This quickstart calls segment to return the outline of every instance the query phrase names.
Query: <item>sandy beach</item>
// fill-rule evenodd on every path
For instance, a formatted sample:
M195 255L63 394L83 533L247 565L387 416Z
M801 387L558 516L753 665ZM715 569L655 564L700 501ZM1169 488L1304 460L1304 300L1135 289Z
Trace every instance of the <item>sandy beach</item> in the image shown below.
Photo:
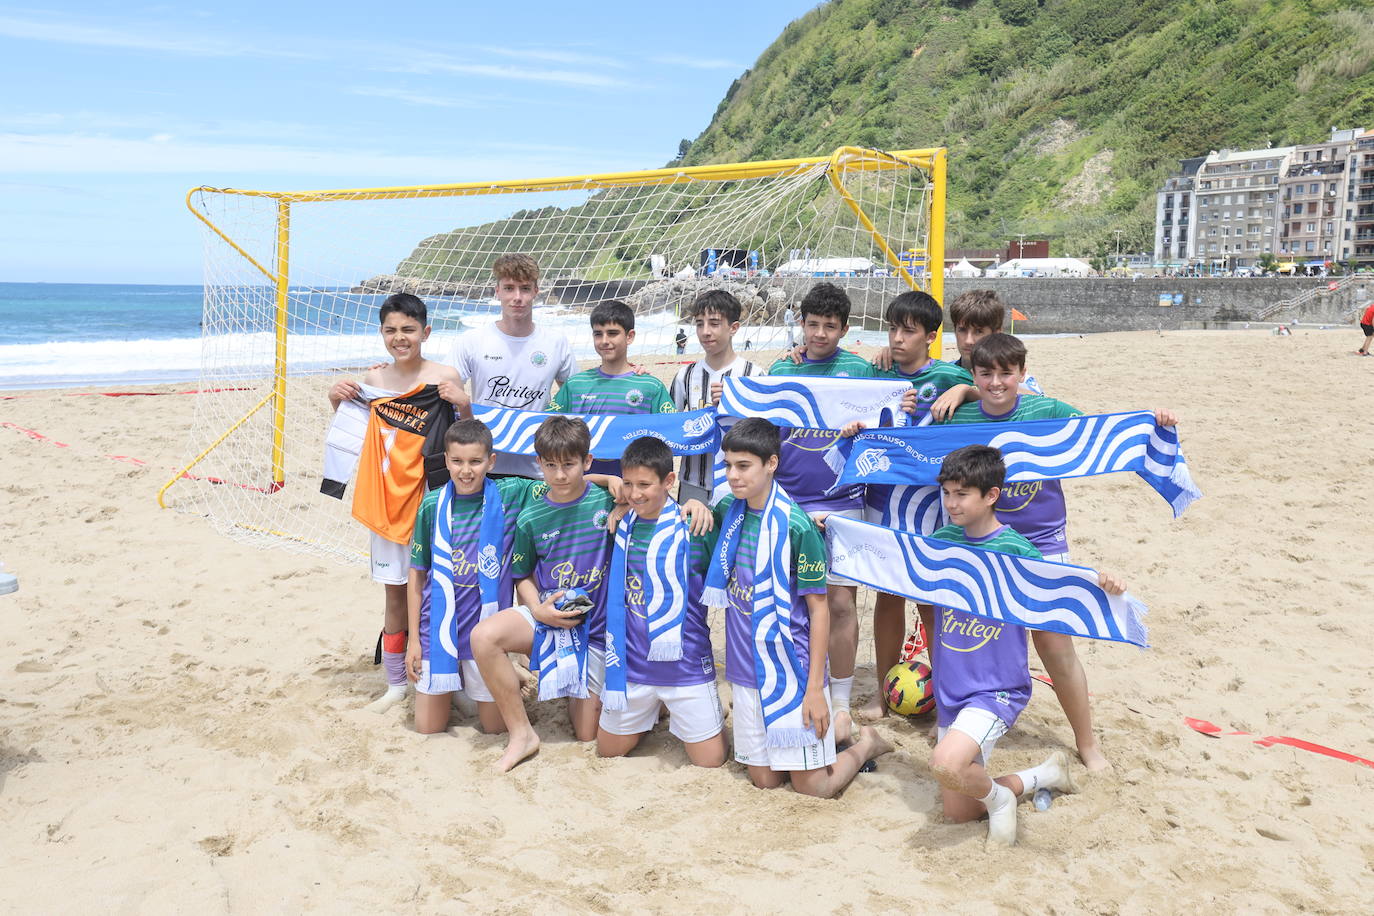
M19 576L20 592L0 599L0 834L5 912L504 911L508 912L899 912L923 906L954 912L1356 912L1374 900L1374 768L1242 736L1205 737L1186 726L1186 716L1257 736L1291 736L1374 760L1368 614L1374 603L1369 496L1374 479L1373 360L1353 357L1359 334L1346 330L1134 333L1030 340L1030 369L1049 393L1091 412L1169 406L1178 413L1189 462L1206 497L1175 522L1160 498L1129 474L1066 482L1074 560L1120 572L1150 608L1152 649L1080 643L1111 776L1088 779L1074 760L1084 790L1042 813L1023 803L1017 848L985 852L983 824L945 824L928 766L930 720L883 719L878 728L898 748L833 802L753 789L736 763L714 772L692 768L664 723L630 759L604 760L573 740L560 702L531 706L545 743L537 758L504 777L490 771L504 740L480 734L469 717L433 738L412 731L409 703L380 716L361 710L383 681L371 662L382 594L362 569L244 545L218 535L203 518L157 508L154 493L185 458L192 402L185 385L140 389L166 396L107 397L70 390L0 394L0 561ZM995 771L1020 769L1073 742L1052 692L1041 686L993 760ZM856 680L856 706L873 691L871 667Z

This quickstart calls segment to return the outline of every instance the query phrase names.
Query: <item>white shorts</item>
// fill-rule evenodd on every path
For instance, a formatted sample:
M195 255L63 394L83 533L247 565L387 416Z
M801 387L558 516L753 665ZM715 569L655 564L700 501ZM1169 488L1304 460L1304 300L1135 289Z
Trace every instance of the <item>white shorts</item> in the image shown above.
M460 660L460 669L463 686L463 692L476 702L492 702L493 698L481 677L477 664L471 660ZM453 691L433 691L423 688L429 679L430 663L429 659L423 659L422 664L422 675L416 683L416 692L425 695L442 695Z
M724 722L717 686L713 681L703 684L680 686L661 686L627 683L627 704L624 710L612 711L603 707L599 722L600 728L613 735L637 735L652 730L657 722L661 703L667 707L670 717L668 731L684 743L696 743L710 739L721 732Z
M370 532L370 558L371 576L374 582L391 585L407 585L410 566L410 546L395 543L384 538L374 532Z
M832 725L822 740L805 746L781 748L768 746L761 703L757 689L732 683L732 728L735 760L749 766L766 766L776 772L813 770L835 764L836 752ZM830 703L829 692L827 688L823 692L829 709Z
M589 696L599 697L603 689L605 668L605 661L604 650L591 646L589 650L589 655L587 669L587 685ZM522 605L513 606L530 627L532 632L531 640L537 631L538 624L533 615L528 608ZM480 698L473 696L473 700L484 701Z
M949 730L957 730L968 736L977 743L980 749L975 761L985 767L998 740L1007 733L1008 727L1002 719L990 711L976 707L965 707L958 712L953 722L947 727L940 727L937 731L937 741L943 739Z
M1042 559L1049 562L1061 564L1071 564L1069 551L1055 554L1046 554L1042 556Z
M829 511L822 510L808 513L813 519L819 514L861 521L865 520L865 511L862 507ZM826 580L827 585L858 586L856 582L845 577L828 573Z

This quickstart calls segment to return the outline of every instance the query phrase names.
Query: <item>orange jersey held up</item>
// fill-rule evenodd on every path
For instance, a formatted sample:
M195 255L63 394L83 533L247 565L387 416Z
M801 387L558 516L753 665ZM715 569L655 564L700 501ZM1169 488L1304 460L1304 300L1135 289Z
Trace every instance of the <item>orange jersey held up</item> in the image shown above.
M440 485L447 479L442 444L444 434L453 420L453 407L439 397L437 385L422 385L400 396L380 398L372 401L355 480L352 517L380 536L395 543L409 544L417 509L427 489Z

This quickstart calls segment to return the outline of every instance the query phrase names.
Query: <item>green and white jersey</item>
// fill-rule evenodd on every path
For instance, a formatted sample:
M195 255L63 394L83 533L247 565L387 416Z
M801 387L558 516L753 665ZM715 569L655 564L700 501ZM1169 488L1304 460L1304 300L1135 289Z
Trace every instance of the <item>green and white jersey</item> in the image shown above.
M917 392L917 411L911 418L912 425L918 423L925 417L933 403L946 391L960 384L973 385L972 374L957 365L932 359L927 364L911 374L904 373L895 366L888 370L874 369L874 378L909 380Z
M675 412L675 407L667 387L658 379L652 375L629 372L617 375L608 375L599 368L593 368L576 374L567 380L555 395L549 409L556 412L590 415L631 415ZM608 459L595 459L590 469L592 473L620 475L620 461Z

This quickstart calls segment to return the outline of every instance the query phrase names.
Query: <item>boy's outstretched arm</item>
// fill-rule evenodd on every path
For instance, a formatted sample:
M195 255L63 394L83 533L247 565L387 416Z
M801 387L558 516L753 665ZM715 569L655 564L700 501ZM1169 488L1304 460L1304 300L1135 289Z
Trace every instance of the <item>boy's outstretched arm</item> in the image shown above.
M829 641L830 617L826 594L807 594L806 599L810 621L810 636L808 678L802 707L803 725L812 725L818 740L823 739L830 727L830 714L823 692L823 685Z
M690 533L699 536L707 534L714 528L715 518L711 509L698 499L693 498L688 500L680 506L681 515L689 524Z

